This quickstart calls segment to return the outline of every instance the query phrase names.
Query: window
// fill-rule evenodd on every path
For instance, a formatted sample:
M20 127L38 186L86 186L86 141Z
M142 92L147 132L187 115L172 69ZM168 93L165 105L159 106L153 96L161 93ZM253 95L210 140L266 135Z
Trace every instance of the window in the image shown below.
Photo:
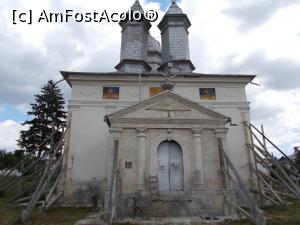
M158 94L162 92L162 91L161 87L150 87L150 97L151 97Z
M119 98L119 87L103 87L103 99L107 99L118 100Z
M200 99L203 100L216 100L216 95L215 88L201 88L199 89L200 93Z

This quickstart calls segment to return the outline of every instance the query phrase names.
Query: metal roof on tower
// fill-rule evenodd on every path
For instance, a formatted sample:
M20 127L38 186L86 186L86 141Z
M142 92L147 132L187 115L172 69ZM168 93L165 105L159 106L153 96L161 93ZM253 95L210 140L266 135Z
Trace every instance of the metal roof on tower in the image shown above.
M134 4L131 6L131 9L134 13L134 11L138 11L142 13L143 15L144 13L144 11L139 1L140 0L136 0Z
M172 0L172 2L169 8L166 13L167 14L184 14L182 10L177 4L175 0Z

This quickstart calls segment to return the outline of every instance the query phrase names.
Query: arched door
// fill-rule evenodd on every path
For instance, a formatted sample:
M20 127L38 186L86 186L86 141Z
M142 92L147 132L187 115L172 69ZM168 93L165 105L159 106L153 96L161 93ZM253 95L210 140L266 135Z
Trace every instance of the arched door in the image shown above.
M159 191L179 191L183 190L183 163L182 150L179 144L174 141L164 141L159 145L158 150L158 175Z

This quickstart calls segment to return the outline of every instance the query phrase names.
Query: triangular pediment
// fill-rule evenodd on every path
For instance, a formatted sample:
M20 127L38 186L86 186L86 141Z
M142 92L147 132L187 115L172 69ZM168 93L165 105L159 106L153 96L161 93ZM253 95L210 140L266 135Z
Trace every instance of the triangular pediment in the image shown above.
M191 108L187 106L180 103L174 99L172 98L161 98L163 99L159 99L157 102L150 106L145 108L146 110L150 110L167 111L190 111L191 109Z
M160 94L138 103L134 105L128 107L106 116L109 120L118 119L149 119L188 120L209 120L228 121L229 118L213 110L207 108L169 91L167 91Z

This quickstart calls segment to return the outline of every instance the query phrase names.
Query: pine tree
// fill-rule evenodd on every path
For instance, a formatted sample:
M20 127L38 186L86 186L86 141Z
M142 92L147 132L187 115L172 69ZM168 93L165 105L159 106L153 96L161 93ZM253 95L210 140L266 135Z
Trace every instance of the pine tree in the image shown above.
M295 161L296 165L300 168L300 152L298 149L297 151Z
M22 125L26 125L30 129L21 131L19 140L18 141L18 145L28 153L37 154L38 157L40 157L42 153L49 150L51 140L45 141L51 134L52 131L57 129L63 125L65 125L66 117L66 113L64 110L64 106L65 102L62 94L55 81L49 80L46 85L42 87L40 94L35 95L35 103L31 103L31 111L27 112L28 115L32 117L32 119L24 122ZM61 132L57 132L54 138L54 144L58 142L61 136ZM44 142L46 142L37 150L37 146Z

